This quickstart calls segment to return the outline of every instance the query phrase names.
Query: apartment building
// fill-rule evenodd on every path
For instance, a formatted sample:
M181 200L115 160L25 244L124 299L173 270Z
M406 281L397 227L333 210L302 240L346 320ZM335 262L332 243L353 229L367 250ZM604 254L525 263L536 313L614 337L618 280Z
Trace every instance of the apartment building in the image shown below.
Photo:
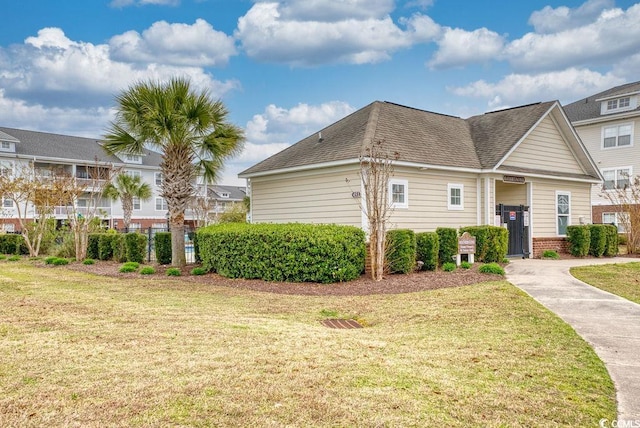
M640 81L618 86L566 105L564 110L604 177L604 184L592 186L592 218L594 223L614 223L622 229L620 218L623 214L613 205L607 195L625 188L633 177L640 173L640 137L634 132L637 127L640 131Z

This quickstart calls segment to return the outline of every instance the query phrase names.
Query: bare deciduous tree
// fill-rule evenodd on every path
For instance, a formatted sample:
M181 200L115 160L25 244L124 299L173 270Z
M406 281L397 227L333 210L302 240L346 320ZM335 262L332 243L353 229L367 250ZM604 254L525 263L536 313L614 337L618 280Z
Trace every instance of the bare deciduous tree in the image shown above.
M603 191L602 195L615 207L614 209L617 214L618 224L622 226L627 236L627 252L631 254L636 253L640 250L640 175L633 177L626 177L618 182L610 183L607 189Z

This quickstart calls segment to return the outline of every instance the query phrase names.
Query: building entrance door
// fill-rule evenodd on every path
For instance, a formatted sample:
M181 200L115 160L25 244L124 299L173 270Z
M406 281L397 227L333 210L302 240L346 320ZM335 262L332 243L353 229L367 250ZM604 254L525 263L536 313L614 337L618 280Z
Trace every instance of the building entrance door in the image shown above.
M500 216L500 221L502 225L507 227L509 234L508 250L507 255L512 257L516 256L520 256L524 258L528 257L530 253L529 244L529 207L522 205L507 205L499 204L496 208L496 216Z

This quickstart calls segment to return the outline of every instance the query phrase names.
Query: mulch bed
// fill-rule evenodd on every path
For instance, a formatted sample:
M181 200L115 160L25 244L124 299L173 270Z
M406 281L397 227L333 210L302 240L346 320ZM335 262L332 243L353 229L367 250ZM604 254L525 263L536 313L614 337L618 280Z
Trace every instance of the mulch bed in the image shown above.
M151 265L156 269L156 273L151 275L142 275L138 273L119 273L120 263L101 261L93 265L86 265L75 262L65 267L69 269L111 277L133 278L152 281L158 280L195 283L264 292L289 295L342 296L407 293L451 287L456 287L488 281L505 279L502 276L477 272L480 264L476 264L470 269L457 269L453 272L438 271L434 272L428 271L405 274L389 275L379 282L374 281L366 274L353 281L341 283L326 284L304 283L272 282L260 280L230 279L211 273L204 275L191 275L190 271L197 265L190 265L182 270L182 276L176 277L166 276L165 271L171 266Z

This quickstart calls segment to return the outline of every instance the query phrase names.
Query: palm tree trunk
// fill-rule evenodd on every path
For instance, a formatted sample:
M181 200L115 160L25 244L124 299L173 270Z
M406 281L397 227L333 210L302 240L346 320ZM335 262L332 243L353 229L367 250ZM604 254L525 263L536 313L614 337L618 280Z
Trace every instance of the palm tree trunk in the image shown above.
M172 265L178 267L182 267L186 266L185 239L184 214L173 215L172 213L170 220L171 230L172 263Z

